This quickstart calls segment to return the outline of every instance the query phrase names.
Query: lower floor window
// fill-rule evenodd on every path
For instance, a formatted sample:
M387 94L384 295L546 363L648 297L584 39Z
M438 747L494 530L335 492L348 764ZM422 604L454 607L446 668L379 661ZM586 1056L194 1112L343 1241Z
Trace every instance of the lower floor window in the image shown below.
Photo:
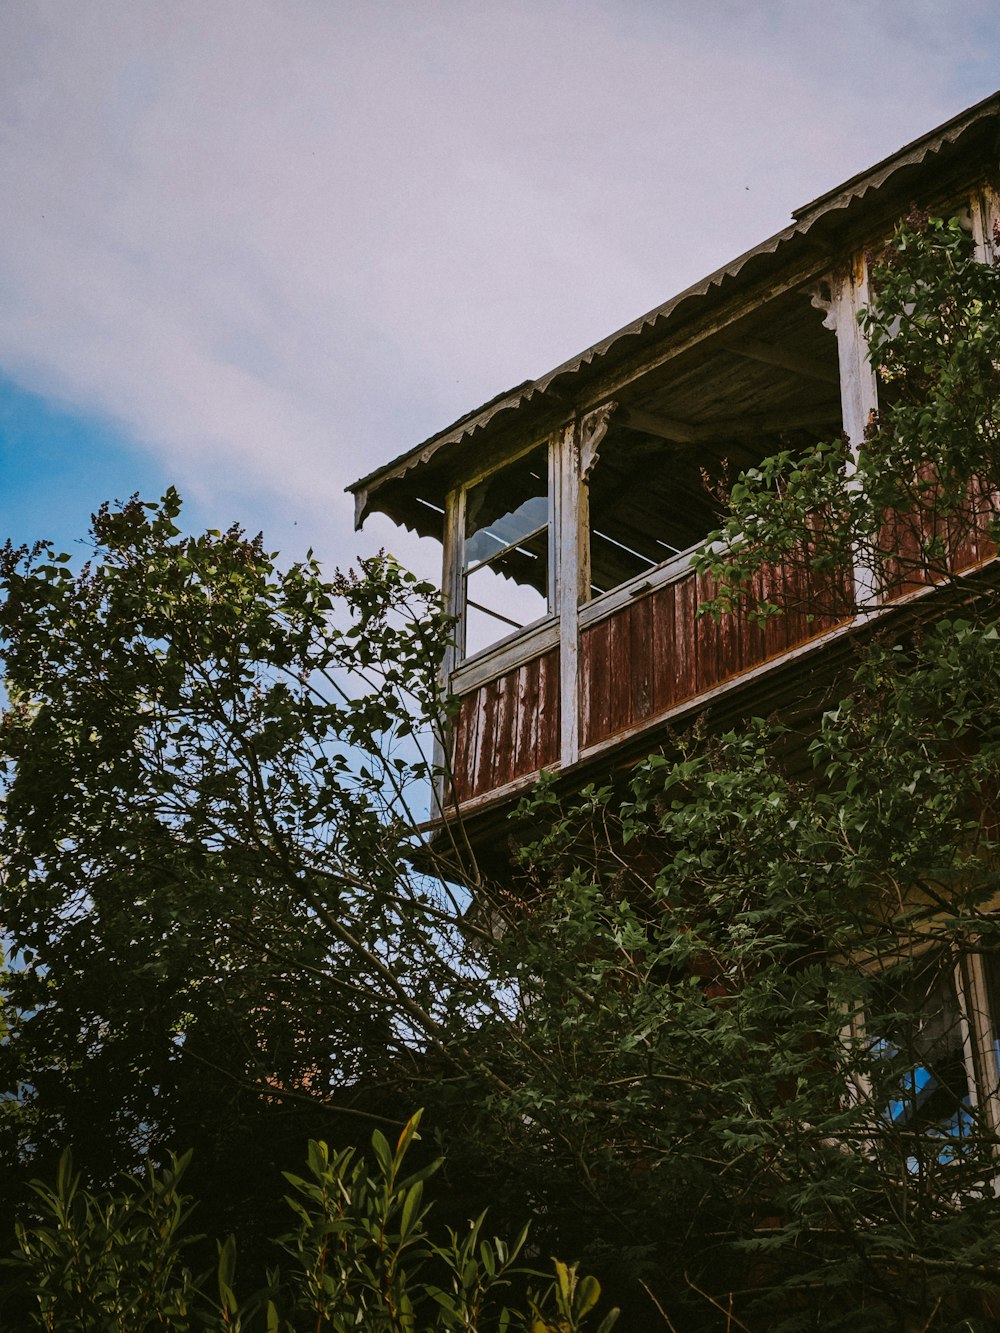
M951 952L933 949L913 959L890 966L873 976L864 1014L864 1035L870 1058L871 1095L885 1123L900 1132L900 1145L910 1170L917 1172L928 1159L944 1164L958 1160L978 1116L994 1133L1000 1126L1000 959L992 952L964 952L957 960Z

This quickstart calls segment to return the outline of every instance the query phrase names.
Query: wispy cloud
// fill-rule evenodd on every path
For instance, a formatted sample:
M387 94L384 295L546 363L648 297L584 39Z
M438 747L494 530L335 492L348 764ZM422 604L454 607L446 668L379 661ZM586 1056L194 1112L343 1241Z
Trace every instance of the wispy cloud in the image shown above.
M342 558L354 547L343 485L513 381L542 372L783 224L789 209L989 91L1000 33L988 3L931 4L783 1L767 5L503 0L487 5L324 0L103 0L99 6L35 0L0 13L0 369L30 388L111 418L140 446L168 460L183 483L204 490L268 489L280 504L330 516Z

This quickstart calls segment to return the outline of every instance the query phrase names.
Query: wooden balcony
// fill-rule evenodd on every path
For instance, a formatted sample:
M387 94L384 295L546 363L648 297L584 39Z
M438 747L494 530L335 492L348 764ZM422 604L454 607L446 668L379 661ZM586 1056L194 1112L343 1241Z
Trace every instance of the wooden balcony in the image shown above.
M453 732L451 801L471 810L512 796L542 770L567 772L605 754L613 767L616 752L648 738L652 748L665 727L746 684L759 683L768 672L851 632L875 625L918 604L921 615L934 613L928 597L946 574L994 573L998 549L988 535L989 518L1000 509L1000 498L972 495L964 519L937 520L932 508L922 517L942 544L942 570L937 574L915 557L920 543L913 516L892 515L886 520L884 545L904 558L888 568L889 581L878 600L859 611L854 598L863 581L852 568L820 579L793 565L758 576L748 601L720 617L701 613L717 592L710 579L693 571L688 554L579 607L576 614L576 672L561 670L560 621L554 617L454 671L451 688L459 701ZM785 612L760 624L751 614L752 603L766 600L782 606ZM576 713L576 728L563 727L563 709ZM576 734L577 747L567 756L564 738Z
M921 535L906 512L887 516L884 548L903 555L875 589L863 565L819 586L791 567L772 572L756 593L786 609L762 627L743 608L717 618L699 613L715 590L691 569L690 552L719 526L719 500L728 482L770 455L845 436L860 456L880 393L859 318L870 302L866 257L913 202L950 211L966 229L981 261L994 262L1000 215L995 163L1000 101L995 95L795 212L790 226L551 371L501 393L352 485L358 524L373 510L443 544L443 598L457 625L443 676L457 704L437 801L446 818L456 807L495 827L515 796L544 769L581 783L656 747L672 727L711 707L715 726L751 709L769 711L797 693L807 670L828 676L839 644L844 663L854 636L895 616L921 616L949 603L934 587L950 573L999 567L985 520L960 527L930 515L930 529L939 539L931 560L921 560Z
M812 589L791 571L778 571L758 583L757 595L787 604L789 611L760 625L753 621L746 606L716 618L698 612L714 595L714 585L694 572L686 556L580 607L577 620L578 666L573 693L566 699L566 675L560 669L559 622L553 621L454 672L452 688L459 701L453 732L453 799L464 805L502 796L542 769L565 769L642 732L653 731L688 706L708 696L851 621L852 617L811 610L819 606L843 605L849 595L845 577ZM568 766L559 742L563 733L561 710L565 705L576 710L579 747Z

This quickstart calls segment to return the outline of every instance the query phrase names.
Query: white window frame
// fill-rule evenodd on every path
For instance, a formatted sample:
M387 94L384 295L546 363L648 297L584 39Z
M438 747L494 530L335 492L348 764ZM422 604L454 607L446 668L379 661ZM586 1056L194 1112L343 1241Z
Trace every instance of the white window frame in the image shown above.
M536 630L555 620L556 579L554 530L557 499L552 437L543 437L503 459L473 474L450 493L446 501L443 585L447 612L456 617L455 642L446 665L449 678L459 669L467 676L481 673L485 664L488 674L498 674L493 659L507 656L504 651L525 638L533 638ZM548 517L547 524L547 609L545 615L525 626L516 628L474 653L466 655L467 613L467 574L464 557L467 496L472 488L544 446L547 456Z

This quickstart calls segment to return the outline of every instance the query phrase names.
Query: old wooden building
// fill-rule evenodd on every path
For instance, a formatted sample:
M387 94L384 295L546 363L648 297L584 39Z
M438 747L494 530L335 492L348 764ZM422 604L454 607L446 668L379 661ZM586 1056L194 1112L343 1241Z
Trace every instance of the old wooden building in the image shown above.
M561 366L497 397L353 485L358 525L372 509L444 545L443 593L458 622L456 645L446 665L448 688L460 701L446 760L451 776L439 794L442 811L460 809L473 838L485 847L518 794L542 768L582 780L653 748L666 730L698 711L790 689L807 665L857 629L861 618L848 607L826 614L818 588L789 588L792 569L773 574L794 609L761 628L740 611L718 620L696 614L713 589L691 569L690 554L719 523L719 480L780 449L845 433L857 446L879 396L857 315L867 300L866 248L886 235L912 202L961 218L984 260L991 255L996 218L1000 97L998 93L796 211L789 227ZM951 554L958 566L972 566L994 554L983 539Z

